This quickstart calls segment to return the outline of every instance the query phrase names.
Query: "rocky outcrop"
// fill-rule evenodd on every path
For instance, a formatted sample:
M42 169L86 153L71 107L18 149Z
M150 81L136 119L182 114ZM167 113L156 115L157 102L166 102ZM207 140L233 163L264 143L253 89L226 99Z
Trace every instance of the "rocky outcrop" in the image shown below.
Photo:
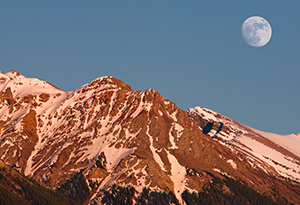
M38 181L42 184L54 189L59 188L76 174L81 172L90 184L91 194L89 200L96 201L103 196L103 191L115 184L122 186L133 186L137 192L141 192L145 186L152 190L173 192L181 203L181 194L185 191L199 191L209 185L214 175L221 178L225 176L240 180L252 186L261 193L266 193L273 197L272 190L278 186L287 188L293 186L291 193L286 189L278 189L280 194L288 194L292 196L290 200L296 202L296 196L300 188L275 177L279 175L271 175L260 169L254 169L245 156L203 133L201 129L206 122L201 116L186 112L177 107L175 103L165 99L160 93L152 89L144 91L133 91L130 86L113 77L101 77L72 92L65 92L45 82L35 79L30 79L14 73L0 75L1 82L0 87L0 129L1 133L0 156L5 162L18 168L22 172ZM224 127L230 133L230 128ZM28 90L28 86L33 89Z

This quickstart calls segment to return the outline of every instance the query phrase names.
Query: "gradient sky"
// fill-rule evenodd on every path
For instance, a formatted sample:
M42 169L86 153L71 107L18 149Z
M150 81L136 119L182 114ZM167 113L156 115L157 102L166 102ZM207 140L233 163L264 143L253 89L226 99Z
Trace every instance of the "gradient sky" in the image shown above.
M105 1L97 0L81 1L73 0L29 1L0 0L0 70L5 73L13 69L28 77L35 77L49 82L66 91L74 90L98 77L109 75L118 78L129 85L135 90L156 89L167 99L174 101L181 108L186 110L190 107L201 106L212 109L244 124L260 130L284 134L300 133L300 0L279 1L273 0L246 1L234 0L227 1L139 0ZM249 16L262 16L271 24L273 33L271 40L266 46L259 48L252 47L245 43L241 34L241 25Z

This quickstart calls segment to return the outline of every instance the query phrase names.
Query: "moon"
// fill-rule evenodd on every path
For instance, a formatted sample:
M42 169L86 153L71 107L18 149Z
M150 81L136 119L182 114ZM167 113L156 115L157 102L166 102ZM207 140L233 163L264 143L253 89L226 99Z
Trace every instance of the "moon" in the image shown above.
M248 18L247 18L242 25L241 29L244 40L251 46L256 47L260 47L264 46L270 41L272 34L272 30L270 25L268 21L265 19L261 17L257 16L253 16Z

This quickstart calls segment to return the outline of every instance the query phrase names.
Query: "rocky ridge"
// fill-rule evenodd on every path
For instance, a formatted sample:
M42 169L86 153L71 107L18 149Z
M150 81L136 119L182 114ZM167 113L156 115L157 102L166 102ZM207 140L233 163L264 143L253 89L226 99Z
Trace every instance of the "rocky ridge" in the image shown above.
M189 116L196 121L201 129L203 129L207 123L213 123L213 127L207 135L213 137L215 136L216 140L236 153L244 157L254 168L259 169L270 175L287 178L300 182L300 152L298 148L300 141L300 135L295 133L290 135L281 135L260 131L244 125L233 120L225 116L208 109L201 107L197 107L188 109ZM216 136L215 134L222 123L221 129Z
M144 187L148 187L152 190L173 192L180 203L184 203L180 195L186 190L190 192L203 190L213 179L212 174L221 178L227 176L244 182L252 186L258 192L265 193L276 200L276 196L272 195L274 189L282 196L288 195L290 202L299 202L299 157L290 150L283 147L274 150L281 153L288 163L292 163L287 172L267 162L272 161L280 167L288 165L270 158L274 155L267 155L262 158L251 152L252 148L247 147L246 142L241 140L233 140L229 142L236 147L228 145L228 141L240 132L245 132L244 127L238 123L240 130L228 125L231 120L214 113L215 118L224 120L225 127L218 135L219 139L203 134L202 130L206 123L217 119L206 118L194 110L184 111L180 109L172 102L163 98L157 91L150 89L143 91L133 91L130 86L113 77L100 77L76 90L69 92L65 92L46 82L36 79L27 78L16 72L12 71L6 74L0 73L0 155L2 160L24 174L32 177L45 186L54 189L61 187L69 178L81 172L89 185L91 193L87 200L91 204L100 203L104 192L114 184L121 186L134 186L137 195L142 192ZM294 183L281 179L280 176L290 177ZM255 139L259 139L262 144L263 139L257 134ZM247 129L248 137L254 134ZM273 143L269 148L274 148ZM243 139L240 135L237 139Z

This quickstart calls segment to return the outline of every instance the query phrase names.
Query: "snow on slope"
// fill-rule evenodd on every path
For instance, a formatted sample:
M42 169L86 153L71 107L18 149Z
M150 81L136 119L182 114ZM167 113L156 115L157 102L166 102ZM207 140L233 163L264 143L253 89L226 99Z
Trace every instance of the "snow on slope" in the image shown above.
M269 165L273 167L279 174L285 177L293 179L299 181L300 179L300 171L299 160L294 159L284 154L279 151L268 146L250 137L246 136L240 136L236 141L240 143L239 144L235 143L235 145L246 151L261 160L265 162ZM260 167L267 173L269 172L266 167ZM249 155L249 159L254 161L255 159L254 157L250 156Z
M33 157L45 147L47 147L49 143L47 139L52 135L51 140L54 140L54 135L56 144L60 143L62 139L57 137L59 132L66 140L60 150L64 150L68 145L68 141L73 141L77 136L81 140L88 139L96 135L95 132L100 133L98 137L88 141L91 143L88 144L76 151L76 154L72 153L65 165L76 158L76 163L81 161L88 160L91 162L88 166L92 166L94 160L103 152L110 163L106 166L109 171L123 158L133 153L134 149L119 148L117 149L113 146L110 145L117 140L113 134L107 134L112 127L115 121L120 117L122 110L121 110L113 117L109 115L113 106L113 100L116 100L120 88L112 83L111 77L106 76L98 78L92 82L87 84L76 90L68 93L68 96L54 106L53 112L48 112L44 115L40 117L45 121L51 121L50 125L46 124L40 128L41 134L38 142L34 149L33 153L29 159L25 174L33 173L45 164L33 165ZM107 107L106 103L95 106L86 106L88 104L92 104L97 97L103 95L108 92L113 92L109 107L108 116L99 116L104 112L100 111L105 107ZM50 166L56 162L60 152L57 152L54 157L45 160L49 162ZM102 125L97 130L87 131L92 126L96 124ZM81 111L84 106L86 107L86 117ZM81 135L77 132L83 128L84 131ZM71 122L74 123L72 128L68 127ZM100 83L104 80L109 83L102 84ZM63 118L55 117L54 116L63 116ZM66 127L62 130L60 130L61 127ZM121 109L125 109L125 104ZM97 82L94 86L93 82Z
M51 108L51 110L55 110L58 105L67 98L68 92L59 89L52 85L47 82L34 78L28 78L14 71L7 72L9 73L4 74L0 72L0 91L4 92L8 87L11 91L12 97L16 99L21 99L27 96L32 96L31 101L35 101L37 104L36 108L34 109L38 115L46 111Z
M43 93L52 94L65 93L65 91L63 91L44 81L34 78L27 78L20 74L14 71L7 72L9 73L4 74L0 72L0 79L2 79L2 84L0 80L0 91L4 91L6 88L10 88L12 92L14 98L23 96L28 95L42 94Z
M217 126L219 122L224 123L224 126L217 136L217 139L220 143L230 147L235 152L243 153L247 158L250 164L255 167L258 167L268 173L272 174L274 168L279 175L295 180L300 182L300 151L299 147L300 143L300 134L284 135L269 133L257 130L239 123L227 117L208 109L201 107L197 107L195 108L191 108L187 111L191 116L195 115L200 116L200 120L204 125L208 122L214 122ZM212 136L217 132L217 127L213 127L213 129L207 134Z
M11 71L5 74L0 71L0 92L6 93L7 97L10 97L17 102L16 106L8 100L3 104L0 105L0 116L1 120L5 121L9 120L7 124L13 123L16 128L18 128L16 131L21 133L23 126L21 122L21 118L28 114L30 110L34 110L38 117L39 116L41 121L45 122L51 113L59 107L61 103L67 99L69 93L59 89L47 82L34 78L28 78L22 75L15 71ZM49 131L43 128L50 125L45 124L44 127L37 128L39 135ZM39 148L43 139L44 138L39 138L35 150ZM32 163L31 158L33 155L29 159L27 168L31 166ZM12 113L10 110L9 106L12 106ZM5 132L5 130L1 130L1 134ZM3 135L3 139L4 137L7 135ZM28 172L25 171L26 175Z
M266 138L271 140L277 144L283 147L293 153L299 157L300 157L300 134L296 134L286 135L281 135L273 133L265 132L251 128L253 131L254 132L259 134Z
M13 116L8 123L16 120L15 130L22 130L22 125L17 120L28 113L29 109L33 109L37 114L36 118L38 122L37 128L38 140L28 160L24 171L26 175L35 174L41 179L47 179L48 175L53 177L53 184L67 177L64 173L70 173L85 169L89 171L99 171L98 175L91 175L91 179L99 179L100 183L99 190L106 187L112 183L126 181L121 176L133 176L136 181L135 189L142 191L142 187L150 185L153 181L153 188L159 188L158 183L164 179L168 179L160 187L168 187L173 190L180 201L180 195L185 189L189 189L188 178L185 165L181 164L174 151L179 148L179 141L189 135L185 133L190 128L181 123L182 118L177 119L178 109L164 108L172 104L165 100L154 105L155 91L150 89L144 92L140 91L135 92L130 89L122 90L124 86L119 84L111 77L101 77L72 92L67 92L60 90L45 82L37 79L30 79L12 71L6 74L0 73L0 92L10 88L13 96L20 104L19 110L14 109L13 114L9 114L9 106L4 103L0 106L0 116L5 115ZM259 167L269 173L269 167L273 167L280 175L297 180L299 179L299 151L293 142L300 139L298 134L293 135L287 140L283 140L282 136L269 133L265 133L240 124L228 118L208 109L198 107L188 111L199 115L205 122L214 121L216 125L209 134L213 136L217 131L219 122L224 123L224 128L217 136L220 141L234 151L246 154L250 164ZM149 146L149 152L158 168L148 167L149 159L145 158L148 150L140 147L145 155L142 159L135 153L141 154L137 147L138 143ZM154 134L152 130L158 130L154 125L161 116L165 122L167 131L165 135ZM226 161L225 165L237 170L241 165L231 158ZM107 161L104 172L100 172L95 161L100 160ZM161 143L157 143L166 136L170 143L160 147ZM21 100L28 95L33 97L27 103ZM145 138L135 143L138 136L142 138L144 133ZM157 179L152 176L158 173L162 177ZM186 116L184 122L189 122L187 115L182 111ZM158 110L157 114L153 112L155 106ZM47 94L46 98L39 97L43 94ZM137 118L138 123L132 121ZM12 141L5 141L6 145ZM147 112L147 117L142 117ZM32 106L34 102L38 106ZM164 109L158 109L159 105ZM142 124L143 120L148 123ZM200 134L199 128L196 133ZM130 179L132 184L135 181ZM192 124L196 125L193 120Z
M170 177L174 184L174 192L177 198L178 200L179 198L180 203L182 203L181 196L181 195L186 188L186 183L185 185L186 180L185 176L186 174L186 170L184 166L180 165L180 164L175 156L171 154L167 151L167 156L171 164L171 175Z
M23 132L22 117L26 116L32 109L39 116L40 114L42 119L47 115L57 108L68 96L68 92L59 89L52 85L47 82L34 78L27 78L15 71L11 71L5 74L0 71L0 90L3 94L4 101L0 105L0 119L8 125L11 124L17 128L15 132ZM0 130L0 134L7 132L11 127L10 126ZM3 135L2 138L6 138L6 135Z

